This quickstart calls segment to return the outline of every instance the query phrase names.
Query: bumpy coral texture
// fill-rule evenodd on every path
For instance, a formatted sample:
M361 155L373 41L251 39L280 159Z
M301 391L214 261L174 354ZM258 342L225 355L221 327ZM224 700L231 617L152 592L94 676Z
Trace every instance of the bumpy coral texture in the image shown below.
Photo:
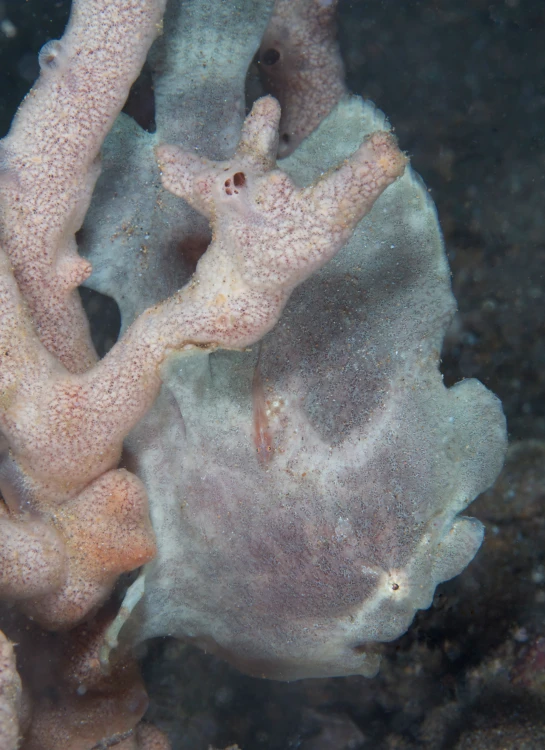
M119 458L123 438L151 404L160 386L158 368L170 351L196 346L242 348L258 340L275 325L293 288L331 258L346 241L358 220L368 211L376 198L404 170L405 160L390 134L373 134L350 158L306 189L298 189L287 176L275 168L279 106L272 98L259 100L247 120L237 152L229 162L212 164L167 146L158 149L165 183L213 218L214 239L190 283L175 296L143 314L106 358L82 375L67 372L39 340L6 257L0 258L3 320L0 425L11 446L1 465L2 491L14 518L0 519L2 533L10 536L15 522L21 542L2 546L3 569L23 579L25 560L19 553L25 538L31 539L37 526L23 515L38 508L52 519L60 538L52 531L31 547L35 564L15 598L26 598L24 609L49 627L64 627L79 620L104 600L119 573L141 565L154 554L153 534L147 520L144 490L132 475L114 468ZM97 514L91 531L87 532L91 508Z
M7 137L0 142L0 202L2 206L2 228L0 242L10 258L17 282L25 298L42 342L69 370L81 372L96 360L88 332L88 326L76 289L91 273L90 263L78 256L74 236L83 221L99 171L99 152L101 144L126 98L128 88L141 70L148 47L156 34L164 3L160 0L129 0L123 3L100 0L89 2L79 0L73 4L70 22L62 39L48 42L40 53L41 76L20 109Z
M111 618L110 612L103 612L91 622L74 629L67 634L47 634L31 627L22 630L19 648L22 652L21 661L21 672L28 690L32 707L32 722L24 737L23 750L88 750L94 747L122 747L128 750L168 750L169 744L164 734L151 726L139 723L148 705L145 689L135 660L129 655L122 655L110 664L109 670L104 671L100 665L99 654L104 632Z
M30 597L20 604L20 609L27 612L45 627L54 629L66 627L82 620L92 606L97 606L104 601L121 573L135 569L152 558L155 553L154 535L148 516L147 496L142 483L127 471L117 470L106 473L73 500L66 503L53 514L53 520L66 549L66 575L61 585L50 593ZM17 529L24 528L25 524L20 522Z
M0 431L0 595L18 608L4 611L3 620L21 639L21 676L32 695L33 715L24 750L87 750L96 743L132 750L164 750L169 742L157 729L138 723L148 702L134 661L121 649L104 674L99 658L111 614L100 608L120 575L150 561L156 550L145 491L149 491L160 554L133 586L144 589L127 641L168 633L195 640L252 673L284 678L356 672L370 675L378 666L371 643L401 634L419 606L428 606L436 583L458 572L474 554L483 533L478 523L456 516L495 475L503 448L504 426L496 402L474 381L446 392L437 373L437 352L453 306L436 218L382 117L350 106L338 109L341 123L368 120L353 140L338 129L319 137L319 151L332 153L328 163L303 150L305 169L278 170L275 160L299 142L344 92L332 24L335 0L280 1L262 49L262 65L271 67L271 84L285 104L281 149L278 145L279 104L268 96L256 102L239 135L244 107L244 78L271 6L270 0L239 0L236 13L222 0L171 2L167 20L173 23L151 58L156 77L157 133L145 134L124 118L115 127L129 160L122 191L109 172L100 207L82 236L106 246L105 257L129 283L120 291L119 276L110 275L105 290L122 296L125 334L98 364L75 289L92 269L77 253L75 241L97 177L99 150L160 27L164 0L75 0L64 39L47 43L40 56L41 76L0 147ZM0 642L0 737L14 746L21 692L9 642ZM188 284L189 266L168 276L183 238L183 253L203 254ZM161 389L158 403L130 437L127 453L140 478L118 466L125 437L150 408ZM158 229L148 245L138 240L138 262L127 238ZM131 220L119 233L114 225L120 203ZM17 621L21 611L54 634ZM126 243L126 252L112 261L108 250ZM260 354L246 349L266 337ZM382 195L367 224L359 223ZM151 267L164 275L150 285ZM205 253L208 219L213 239Z
M76 288L90 272L90 264L77 255L74 234L81 225L97 175L99 148L144 61L163 9L162 0L132 0L123 4L79 0L73 4L70 22L63 39L46 44L40 55L41 77L20 107L8 135L0 142L0 318L0 492L0 593L49 627L69 627L104 602L119 574L137 567L154 555L155 547L144 488L136 478L117 468L126 431L127 403L134 405L134 394L128 394L134 374L126 374L125 384L112 369L88 369L96 360ZM148 395L136 403L137 415L149 405L159 384L158 377L147 376ZM124 409L119 402L120 392L125 392Z
M157 152L164 187L184 199L211 220L213 240L197 267L195 275L180 297L184 309L178 314L171 314L168 306L165 325L182 322L188 342L216 344L226 348L241 348L256 342L275 325L293 288L333 257L347 240L361 217L367 213L383 190L403 172L406 161L391 134L382 132L371 135L351 157L307 188L299 189L288 176L275 167L280 111L277 101L267 96L257 101L245 122L239 145L231 160L213 163L173 146L159 146ZM172 340L174 336L167 327L166 336Z
M97 117L95 138L70 151L64 141L52 144L50 130L36 127L35 119L53 91L57 90L61 116L73 117L79 101L69 98L80 76L88 77L78 58L87 58L78 40L87 19L90 25L84 43L101 48L110 69L115 25L129 22L109 7L103 9L103 30L86 4L76 4L68 31L61 42L49 44L42 53L43 73L34 95L27 100L3 145L8 165L0 193L5 223L0 261L0 300L3 325L0 331L0 426L5 439L0 457L0 531L1 595L48 629L66 629L87 618L105 601L119 574L141 566L155 554L154 534L148 519L146 493L139 479L123 469L116 469L124 436L152 404L160 386L159 368L173 350L243 348L259 339L276 324L293 289L340 250L358 220L387 186L403 172L406 160L390 135L377 132L345 162L302 190L276 168L278 104L268 97L257 102L247 120L235 156L223 164L194 159L170 146L158 148L166 180L179 195L185 195L211 217L215 236L190 283L171 298L144 312L107 356L97 365L75 310L71 291L84 277L66 272L69 264L84 268L73 247L73 233L79 226L96 173L93 155L121 95L80 114L72 136L78 144L85 118ZM40 746L69 744L79 728L94 721L75 718L72 728L61 729L89 701L88 713L103 711L103 696L81 698L68 692L61 714L43 698L34 718L28 742ZM36 189L34 212L37 218L36 242L32 244L21 191ZM148 31L140 38L139 55L149 42L152 7L144 2L129 6ZM57 176L53 166L60 153L65 155L67 168ZM114 707L113 716L121 727L133 724ZM38 295L39 278L43 278L47 293ZM46 162L47 185L39 190ZM39 263L33 260L43 238ZM73 312L71 335L65 328ZM37 128L35 143L28 135Z
M430 606L436 584L460 572L474 555L483 537L480 523L457 515L497 476L505 447L505 423L498 401L474 380L446 390L438 369L439 349L455 305L435 211L420 181L408 169L386 189L343 249L294 291L278 324L263 340L260 350L179 355L166 362L161 373L170 393L129 439L137 457L138 472L148 488L152 518L158 537L158 557L144 569L144 596L135 607L132 589L127 604L135 608L120 637L132 642L166 633L190 639L253 674L283 679L356 673L373 675L379 665L373 642L396 638L406 630L418 608ZM158 152L165 183L210 216L214 232L213 253L223 246L223 237L241 236L239 268L251 268L252 291L292 270L298 279L301 259L312 263L321 246L321 232L342 234L338 218L354 214L341 196L353 194L343 179L356 180L365 200L360 178L392 163L391 140L383 115L356 99L342 102L313 135L285 162L290 178L273 171L253 179L242 144L233 160L217 166L167 146ZM208 253L199 263L196 279L213 271L226 298L215 298L202 324L223 307L225 327L246 276L234 277L222 254L207 271ZM282 218L302 216L290 232ZM331 197L340 198L346 213L334 211ZM247 249L252 247L264 265L254 265ZM260 243L254 227L260 227L271 242ZM277 235L267 232L271 213L277 224ZM271 270L269 258L280 261Z
M274 11L262 41L259 52L260 73L266 89L278 99L282 108L280 126L279 157L286 157L312 132L346 92L343 66L336 39L335 13L338 0L276 0Z
M67 373L46 349L36 335L6 258L0 266L4 325L0 334L3 358L0 384L4 393L0 406L0 425L12 448L3 463L3 493L13 511L31 508L38 500L43 507L58 507L90 485L100 492L99 477L118 462L123 438L151 404L160 386L158 368L170 351L196 346L241 348L257 341L276 324L293 288L331 258L346 241L358 220L368 211L376 198L404 169L405 159L388 133L371 136L351 158L307 188L299 190L285 174L274 168L279 110L276 101L267 97L257 102L247 120L238 151L230 162L209 164L173 147L158 148L165 183L213 216L214 239L189 284L171 298L144 313L102 361L82 375Z

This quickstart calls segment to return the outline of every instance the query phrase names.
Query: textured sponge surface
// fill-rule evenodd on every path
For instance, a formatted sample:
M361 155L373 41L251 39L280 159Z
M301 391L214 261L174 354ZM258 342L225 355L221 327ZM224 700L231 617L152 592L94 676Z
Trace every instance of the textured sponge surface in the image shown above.
M505 424L499 401L477 381L466 381L446 390L438 367L441 343L455 308L443 245L434 207L420 179L410 169L384 192L341 253L295 291L280 321L257 350L171 357L162 374L166 387L154 412L133 437L140 451L140 473L149 491L153 524L159 540L159 556L145 568L145 593L126 628L126 637L136 640L159 635L187 637L252 674L283 679L375 672L379 665L372 642L393 640L407 630L417 609L430 606L436 584L459 573L471 560L483 540L481 523L459 515L476 496L493 482L502 465L506 442ZM308 184L356 150L367 134L389 127L381 113L358 99L345 99L282 167L301 185ZM265 460L256 446L256 382L269 444Z

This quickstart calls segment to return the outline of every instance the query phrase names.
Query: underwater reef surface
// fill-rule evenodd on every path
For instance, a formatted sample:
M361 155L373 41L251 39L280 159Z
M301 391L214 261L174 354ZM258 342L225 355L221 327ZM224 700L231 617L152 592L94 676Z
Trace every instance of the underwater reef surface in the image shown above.
M357 677L278 683L247 678L222 662L180 642L160 638L143 648L144 673L151 700L148 718L171 733L174 748L198 750L237 742L242 750L294 748L320 750L511 748L537 749L545 745L545 411L545 232L543 211L545 152L545 9L539 0L496 2L477 0L399 3L392 14L390 4L372 0L340 3L341 41L349 89L373 100L388 116L416 171L423 177L439 210L459 309L445 341L442 369L448 386L465 377L477 377L503 400L512 445L499 482L472 505L469 511L486 525L484 547L462 576L439 586L431 610L419 612L408 634L382 648L381 672L373 680ZM48 38L60 35L69 3L43 2L0 3L0 22L9 18L18 33L0 33L0 64L5 73L0 84L0 126L3 134L22 95L33 80L36 52Z

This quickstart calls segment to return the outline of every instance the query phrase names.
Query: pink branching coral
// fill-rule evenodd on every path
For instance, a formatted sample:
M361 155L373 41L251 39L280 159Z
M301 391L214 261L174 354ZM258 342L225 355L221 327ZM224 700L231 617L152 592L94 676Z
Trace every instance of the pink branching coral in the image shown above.
M290 154L319 124L346 92L343 77L343 67L336 41L335 13L338 0L277 0L274 12L263 38L259 53L260 71L266 87L280 102L282 108L279 154L283 158Z
M188 310L172 316L173 325L186 328L186 341L241 349L261 339L276 323L293 288L327 262L341 247L384 189L403 173L406 160L397 147L394 139L389 133L375 133L346 162L308 188L298 189L286 174L276 168L280 108L274 99L266 98L257 101L245 123L237 150L230 161L215 163L173 147L159 146L157 153L163 184L169 191L182 198L210 220L214 238L189 285L173 303Z
M83 750L103 741L126 750L163 750L169 743L157 729L140 723L147 699L129 648L161 627L211 647L248 671L282 678L356 672L371 673L377 667L365 644L399 635L439 581L459 571L471 559L482 537L480 526L456 515L498 470L504 443L503 421L495 401L476 383L448 393L438 379L436 347L452 309L447 270L434 215L383 117L348 99L337 106L323 133L315 128L344 94L332 23L335 3L312 0L279 4L261 48L278 45L293 10L302 22L286 48L304 39L295 79L281 81L286 123L277 100L264 95L243 121L244 75L266 29L271 0L245 0L236 14L216 0L169 3L163 32L150 58L155 79L156 133L146 133L119 112L161 26L163 0L75 0L65 36L42 49L40 78L19 109L9 133L0 144L0 596L7 604L0 626L21 644L20 670L33 710L24 714L10 642L0 641L0 736L11 750L21 721L27 750ZM124 333L104 358L98 362L76 289L94 270L89 283L119 299ZM109 598L119 577L143 566L140 632L132 632L106 668L101 648L137 604L130 592L113 627ZM266 337L260 418L271 423L271 465L259 466L251 441L250 347ZM313 130L317 139L296 168L278 169L279 125L293 147ZM333 350L341 372L351 372L349 389L340 381L335 397L314 396L316 385L336 382L337 375L325 368ZM340 283L324 275L346 244L343 279L351 279L353 297L336 298ZM193 376L212 360L223 374L212 388ZM212 240L190 273L178 273L193 248L206 248L207 219ZM452 419L449 446L432 459L436 437ZM481 436L481 425L490 449L485 456L464 454ZM231 360L211 359L219 349L229 350L242 370L233 377ZM315 427L330 408L336 413L334 431ZM310 289L304 326L293 312ZM224 574L236 599L228 603L218 587ZM397 627L375 626L369 613L378 612ZM99 151L104 143L104 171L88 212L100 168ZM395 242L380 239L384 225L397 231ZM74 237L88 213L81 239L82 259ZM324 143L334 160L319 166ZM379 433L390 448L375 456ZM49 658L55 668L45 676L39 665ZM436 393L431 404L418 401L423 391ZM437 496L442 481L448 489L444 505ZM302 89L309 93L304 109L297 104ZM242 62L226 66L224 57L234 54ZM411 249L393 263L397 246ZM312 276L321 287L302 286ZM298 560L297 585L290 570ZM119 467L125 440L127 462ZM213 392L222 403L205 402Z
M177 149L162 146L157 153L166 186L213 218L214 239L187 288L139 318L103 361L80 375L68 372L41 343L6 259L3 266L2 390L4 395L0 417L3 433L10 443L10 455L5 459L6 501L13 514L4 523L6 536L12 540L1 547L8 594L15 576L27 587L14 595L25 600L23 609L49 627L65 627L82 619L92 607L102 603L119 573L140 566L154 555L152 532L146 517L145 491L137 479L123 470L114 470L123 439L153 401L159 386L159 367L169 351L196 346L242 348L256 342L276 324L292 289L336 253L377 197L404 170L405 160L389 134L379 133L367 140L351 159L309 188L299 190L275 165L279 108L273 99L260 99L247 120L237 152L229 162L210 165ZM36 537L36 523L24 514L33 511L50 515L60 539L48 532L35 547L31 576L19 549ZM131 534L126 536L123 525L131 522ZM89 563L96 554L95 575ZM17 546L14 532L22 539Z
M0 666L0 693L7 706L10 698L15 720L11 717L11 726L16 727L17 718L23 731L25 750L88 750L106 740L109 746L117 745L132 750L168 750L169 744L163 733L153 727L141 723L133 730L147 708L147 695L136 663L128 653L113 660L107 673L101 668L99 654L104 631L111 620L111 613L104 611L91 622L72 629L69 633L47 633L21 619L18 624L18 665L25 688L22 694L18 674L14 671L15 659ZM14 741L0 745L3 749L17 746ZM4 739L3 731L9 726L0 724L0 738ZM7 625L12 629L16 626L15 617ZM6 666L11 668L11 684L8 679L10 673ZM17 739L17 731L11 735Z

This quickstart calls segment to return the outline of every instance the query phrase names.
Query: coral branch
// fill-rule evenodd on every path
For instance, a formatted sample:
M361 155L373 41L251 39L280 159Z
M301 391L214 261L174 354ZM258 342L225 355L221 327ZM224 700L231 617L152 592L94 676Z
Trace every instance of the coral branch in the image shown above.
M29 306L38 333L45 346L71 371L82 372L96 360L89 338L87 322L75 289L91 274L90 264L78 256L74 236L83 221L99 171L99 151L103 140L126 99L130 86L140 71L164 9L164 0L130 0L123 2L75 0L66 32L61 40L48 42L40 53L41 76L21 106L8 135L0 144L0 206L2 213L2 244L11 261L17 282Z
M343 66L336 39L335 13L338 0L276 0L274 12L263 38L259 53L260 72L267 90L279 100L282 110L280 129L279 158L287 157L312 132L346 92Z
M169 750L169 744L162 733L143 724L140 730L139 723L148 705L145 689L136 663L129 654L116 659L107 675L101 669L98 654L104 631L109 622L109 615L103 612L90 623L79 627L66 634L42 634L35 632L23 635L23 645L27 648L32 637L33 658L21 670L23 682L32 695L33 709L33 722L25 738L24 750L88 750L92 748L123 747L132 750Z
M44 521L33 518L21 520L10 518L3 512L0 505L0 596L8 600L17 600L46 595L59 589L66 579L67 571L66 551L64 541L54 527Z
M275 325L292 290L334 256L344 244L357 224L388 185L403 173L407 159L398 149L393 136L385 132L374 133L344 164L323 176L311 187L299 189L285 173L274 167L277 140L275 135L280 113L278 104L271 98L263 98L256 103L247 119L240 144L232 159L224 162L207 162L172 146L161 146L156 150L165 187L210 217L214 238L189 285L178 296L164 305L160 314L162 335L177 343L172 348L180 348L185 334L187 343L215 344L227 348L242 348L257 341Z
M156 130L149 132L119 113L161 27L166 0L74 0L66 34L41 49L39 79L21 106L0 149L0 595L6 604L1 613L0 674L0 746L13 749L24 734L25 750L169 750L165 734L140 721L147 707L146 692L129 648L143 638L167 634L188 637L252 673L282 678L374 673L379 662L374 644L400 636L419 608L429 606L436 584L460 572L483 539L481 524L457 515L497 475L505 446L504 418L495 399L474 380L446 390L438 370L438 351L455 306L435 209L380 112L345 93L333 21L338 0L279 0L260 47L259 63L273 94L257 100L243 124L246 74L272 10L273 0L171 0L165 19L168 30L150 54ZM98 363L76 288L91 275L92 263L98 268L93 287L120 302L123 335ZM100 171L100 149L107 165L79 239L89 260L78 256L76 241ZM116 616L125 574L139 569ZM257 356L247 348L270 333ZM108 674L105 654L116 643Z
M144 487L136 477L124 470L106 472L73 500L60 507L52 516L55 525L66 548L66 575L61 584L50 593L25 600L19 608L47 628L56 629L71 626L85 617L91 609L96 609L106 599L119 575L139 567L155 556L154 537L148 515L147 497ZM18 551L23 558L23 547Z
M309 188L299 189L286 174L273 167L279 109L274 99L266 98L257 102L248 118L241 144L232 160L217 163L200 161L173 146L157 149L166 186L210 215L215 239L199 263L194 277L177 295L143 314L101 362L80 376L64 372L36 339L17 289L9 279L9 269L4 266L4 295L7 323L4 335L7 348L24 332L25 345L19 350L14 345L7 360L0 424L9 441L19 472L18 483L30 494L29 502L56 505L75 496L90 482L117 464L123 439L150 406L160 389L159 368L169 352L195 346L241 348L257 341L275 325L293 288L335 255L381 192L403 172L406 161L389 134L382 132L371 136L351 158Z

